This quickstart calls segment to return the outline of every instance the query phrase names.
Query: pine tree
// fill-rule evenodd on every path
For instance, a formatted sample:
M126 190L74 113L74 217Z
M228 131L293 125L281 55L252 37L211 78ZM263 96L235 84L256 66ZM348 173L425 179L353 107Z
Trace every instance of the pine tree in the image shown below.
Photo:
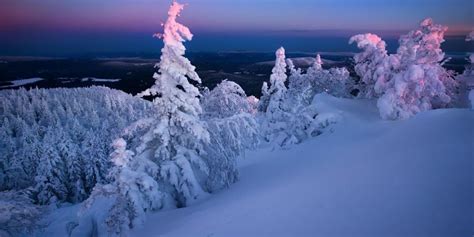
M265 113L267 110L270 98L268 83L267 82L263 82L263 84L261 90L262 95L261 96L258 105L258 111L261 112Z
M311 66L316 70L322 70L322 66L323 64L320 54L317 54L313 65Z
M51 130L46 133L44 141L48 145L41 147L41 153L39 159L39 164L35 178L36 186L34 187L35 199L39 204L47 204L54 203L59 200L65 200L68 194L67 187L66 188L67 179L65 175L65 166L57 151L53 146L52 140L54 136Z
M250 106L246 95L244 90L236 83L228 80L225 80L220 83L211 91L205 94L201 99L204 112L208 117L217 117L222 118L229 117L241 113L250 113Z
M276 51L276 58L275 65L272 70L272 73L270 77L270 87L268 90L268 106L265 111L265 121L263 127L265 134L266 141L273 141L280 145L282 145L287 138L285 131L287 124L289 113L285 109L285 95L287 91L285 84L287 77L286 73L287 69L287 65L285 59L285 51L283 46Z
M442 42L444 42L444 37L447 27L433 23L432 19L429 18L422 21L419 29L410 32L400 38L400 46L397 52L400 64L396 69L383 95L377 103L381 116L386 119L405 119L414 115L419 112L429 110L435 108L445 107L456 101L458 83L453 79L452 72L446 70L441 64L445 55L440 47Z
M174 1L168 12L168 19L164 25L164 34L156 34L163 39L164 44L160 61L156 66L160 69L154 76L156 84L139 95L157 96L153 101L156 112L155 122L151 126L150 130L142 138L142 143L137 149L137 153L150 152L150 159L154 161L159 165L161 178L175 190L175 197L179 205L185 205L206 194L198 179L199 173L207 173L208 169L201 158L203 154L202 144L209 142L209 134L204 125L198 118L202 111L198 98L200 94L197 88L189 82L188 78L200 84L201 80L189 60L184 57L185 49L183 42L187 40L191 40L193 36L188 28L175 21L185 6Z
M269 97L270 95L269 103L268 107L266 111L267 115L271 120L274 116L278 116L279 111L281 111L281 106L283 102L283 98L285 93L287 89L285 84L287 77L286 73L287 69L285 58L285 51L283 46L276 51L276 60L274 68L272 69L272 73L270 77L270 87L268 91Z
M368 33L366 34L360 34L351 37L349 43L357 43L357 47L363 50L362 52L355 55L354 57L355 65L354 69L360 79L359 86L360 91L358 96L365 98L377 98L382 95L386 89L386 85L390 79L391 72L393 71L393 67L396 67L396 58L390 57L387 53L385 41L375 34Z
M109 175L113 178L114 182L112 183L117 189L117 194L116 201L110 210L106 221L109 231L117 233L124 233L125 231L143 223L145 218L145 212L155 210L161 208L163 204L163 195L160 191L159 185L154 178L158 173L158 168L154 163L146 159L142 159L139 157L134 157L134 153L126 149L127 144L124 139L119 138L112 143L114 151L111 153L110 158L114 165Z

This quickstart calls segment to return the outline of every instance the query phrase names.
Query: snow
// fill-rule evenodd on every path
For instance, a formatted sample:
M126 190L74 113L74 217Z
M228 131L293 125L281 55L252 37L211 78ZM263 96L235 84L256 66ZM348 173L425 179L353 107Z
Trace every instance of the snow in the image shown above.
M470 91L468 96L471 104L472 109L474 109L474 89L473 89L471 90Z
M396 121L385 121L380 119L374 101L339 99L325 95L317 95L314 101L319 109L339 114L342 118L340 122L332 127L333 133L326 133L288 150L276 150L262 149L247 153L246 157L239 162L241 179L229 189L216 193L209 199L186 208L163 211L150 215L144 227L134 230L131 236L329 236L468 236L472 234L474 224L472 218L472 155L474 142L472 138L474 111L465 109L445 109L423 112L408 120Z
M86 77L81 79L82 82L88 81L97 82L117 82L121 80L122 79L112 79L100 78L90 77Z
M301 67L308 67L314 64L316 59L315 57L292 57L294 58L290 58L296 66ZM337 61L330 60L326 59L322 59L322 64L328 64L328 65L336 63ZM275 62L273 61L267 61L263 62L255 63L258 65L274 65Z
M36 83L36 82L44 80L43 78L30 78L28 79L23 79L11 81L9 82L13 84L13 85L0 86L0 88L11 88Z

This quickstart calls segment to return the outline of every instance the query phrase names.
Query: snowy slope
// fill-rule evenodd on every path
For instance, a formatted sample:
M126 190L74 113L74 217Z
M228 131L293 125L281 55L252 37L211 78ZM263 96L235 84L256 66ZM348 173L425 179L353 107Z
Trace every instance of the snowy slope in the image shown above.
M133 231L131 236L216 236L431 236L472 236L474 224L472 219L473 207L473 157L474 111L459 109L439 110L422 113L407 121L384 121L380 119L373 101L337 99L326 95L317 95L315 101L320 110L340 113L343 121L333 126L334 133L327 133L284 151L259 150L248 154L240 163L241 180L229 188L213 195L208 199L187 208L163 211L150 215L144 227Z

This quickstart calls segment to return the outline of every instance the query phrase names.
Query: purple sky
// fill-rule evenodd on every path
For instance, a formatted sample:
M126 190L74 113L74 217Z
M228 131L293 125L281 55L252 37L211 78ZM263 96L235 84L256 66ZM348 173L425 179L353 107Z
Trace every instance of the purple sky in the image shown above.
M346 44L351 35L370 32L381 35L384 40L389 41L389 48L396 49L398 36L418 27L419 22L426 17L432 17L437 23L449 26L448 35L464 35L473 28L474 19L474 0L182 0L182 3L188 3L179 21L187 25L196 36L192 42L185 43L188 50L195 51L243 50L270 51L283 45L294 51L344 51L352 49ZM160 52L160 40L152 39L151 34L162 31L160 24L166 20L168 7L172 0L0 0L0 55L80 55L92 53L141 52ZM458 37L457 41L447 41L447 51L466 51L468 47L463 38Z
M357 30L404 30L414 28L421 19L427 17L433 17L435 21L450 26L451 32L468 31L474 26L474 0L468 0L185 0L189 4L183 14L182 21L196 31L239 31L306 30L329 29L344 30L348 29ZM159 31L159 22L164 20L166 16L166 9L169 4L170 0L2 0L0 10L0 29L9 31L24 30L47 31L53 30L72 31L117 31L140 32Z

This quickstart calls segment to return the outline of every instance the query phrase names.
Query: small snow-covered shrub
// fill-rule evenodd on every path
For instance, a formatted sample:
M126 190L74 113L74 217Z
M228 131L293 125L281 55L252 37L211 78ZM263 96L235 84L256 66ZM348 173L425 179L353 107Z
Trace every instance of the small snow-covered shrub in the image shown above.
M249 113L251 110L250 104L244 91L239 85L231 81L224 80L219 84L212 90L203 94L201 101L201 105L203 109L203 115L207 117L221 117L219 118L228 117L240 113Z

